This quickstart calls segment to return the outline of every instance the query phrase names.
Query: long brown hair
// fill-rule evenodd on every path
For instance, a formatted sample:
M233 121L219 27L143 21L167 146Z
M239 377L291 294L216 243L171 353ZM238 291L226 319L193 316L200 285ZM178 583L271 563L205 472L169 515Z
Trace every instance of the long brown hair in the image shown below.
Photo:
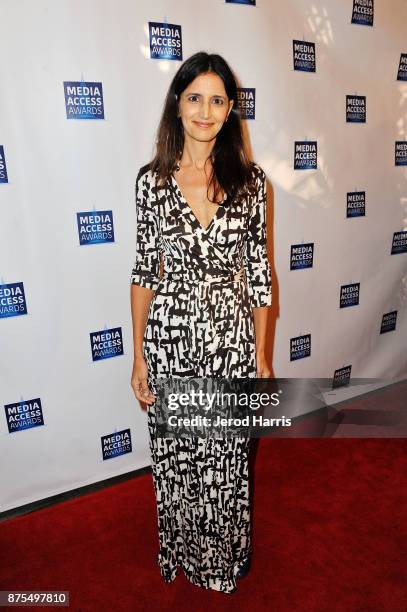
M180 67L174 77L167 93L162 114L157 132L155 156L148 166L157 174L158 184L163 184L168 180L183 152L184 140L184 131L181 119L178 115L178 101L182 93L191 82L200 74L210 72L217 74L222 80L229 100L234 100L234 104L228 118L217 135L215 143L211 153L212 167L208 188L212 185L215 203L221 187L227 195L227 199L231 201L237 196L241 196L253 187L252 180L252 163L247 156L244 146L240 114L237 108L237 84L234 76L228 64L220 55L203 52L198 52L185 61Z

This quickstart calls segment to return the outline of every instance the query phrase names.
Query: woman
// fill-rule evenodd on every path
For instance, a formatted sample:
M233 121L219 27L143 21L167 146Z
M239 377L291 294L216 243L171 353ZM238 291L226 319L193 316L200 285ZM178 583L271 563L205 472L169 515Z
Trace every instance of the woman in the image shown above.
M218 55L201 52L192 56L181 65L170 86L159 126L155 158L139 171L136 184L137 223L136 258L131 276L131 300L134 346L134 362L131 383L137 399L147 404L153 479L157 503L159 544L158 563L165 582L173 581L180 565L189 580L198 586L228 593L236 591L236 577L247 574L251 553L248 455L249 439L195 438L189 441L159 437L156 429L154 383L158 378L209 377L270 377L270 372L265 359L265 337L267 308L272 302L271 271L266 252L266 178L262 169L248 159L244 150L235 79L227 63ZM163 277L159 275L161 253L163 257Z

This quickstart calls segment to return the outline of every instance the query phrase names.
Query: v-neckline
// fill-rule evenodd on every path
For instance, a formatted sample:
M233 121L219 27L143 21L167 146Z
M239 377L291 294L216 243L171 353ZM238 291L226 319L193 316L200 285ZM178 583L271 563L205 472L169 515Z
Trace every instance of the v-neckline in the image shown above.
M218 207L215 212L206 228L204 228L196 216L192 208L189 204L187 200L184 196L177 181L171 172L171 178L181 200L187 208L191 215L198 225L201 230L205 233L207 233L214 222L216 217L217 217L218 213L222 206L226 198L226 193L224 193L222 200L218 203Z

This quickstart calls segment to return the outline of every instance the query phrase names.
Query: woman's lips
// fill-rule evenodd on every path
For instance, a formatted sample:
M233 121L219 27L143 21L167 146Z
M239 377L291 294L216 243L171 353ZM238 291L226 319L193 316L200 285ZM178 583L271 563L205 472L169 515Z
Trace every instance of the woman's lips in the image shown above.
M194 121L195 124L199 127L203 129L205 129L209 128L214 124L210 123L202 123Z

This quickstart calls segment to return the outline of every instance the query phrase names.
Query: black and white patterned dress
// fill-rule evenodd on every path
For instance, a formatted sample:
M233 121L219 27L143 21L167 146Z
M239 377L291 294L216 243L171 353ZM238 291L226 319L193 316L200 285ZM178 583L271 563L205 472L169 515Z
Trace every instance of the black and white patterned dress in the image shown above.
M266 175L259 165L253 164L256 183L255 193L240 201L231 202L224 198L207 228L201 226L183 195L174 176L160 187L148 165L140 169L136 184L137 228L136 257L130 282L154 290L144 336L143 349L148 367L148 382L153 391L155 378L206 377L256 377L255 341L252 308L271 305L272 297L271 270L266 251ZM156 437L154 404L148 406L148 422L153 480L157 506L159 546L158 561L165 582L173 581L180 565L189 580L199 586L229 593L236 589L236 572L251 552L248 455L250 439L246 438L194 438L190 440ZM160 277L160 254L163 258L163 276Z

